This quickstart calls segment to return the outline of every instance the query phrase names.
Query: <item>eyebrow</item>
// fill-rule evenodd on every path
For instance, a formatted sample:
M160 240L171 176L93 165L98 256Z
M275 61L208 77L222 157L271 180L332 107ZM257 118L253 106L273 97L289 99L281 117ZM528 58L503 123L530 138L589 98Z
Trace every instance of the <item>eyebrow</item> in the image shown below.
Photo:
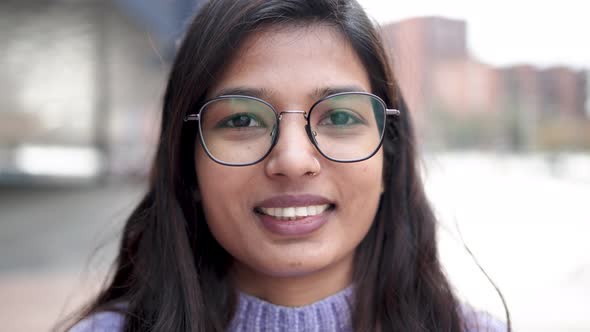
M241 95L259 98L264 100L269 99L275 94L275 90L271 89L261 88L243 87L237 86L239 87L230 87L221 90L214 95L217 97L231 95ZM337 86L316 88L308 95L310 99L318 100L333 94L348 92L368 92L363 88L356 85L345 85L343 86Z
M315 89L309 96L314 99L318 100L331 95L339 93L348 92L367 92L364 88L354 85L345 85L347 86L324 87Z
M275 93L272 90L263 88L239 87L231 87L223 89L216 93L216 97L230 95L241 95L259 98L262 99L266 99Z

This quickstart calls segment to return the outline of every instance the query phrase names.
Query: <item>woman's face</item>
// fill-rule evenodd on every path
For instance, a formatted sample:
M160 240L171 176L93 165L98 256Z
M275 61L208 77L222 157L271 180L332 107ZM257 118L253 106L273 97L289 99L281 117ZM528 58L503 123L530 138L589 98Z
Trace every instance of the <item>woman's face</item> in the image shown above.
M196 144L195 166L206 219L214 237L236 259L236 269L268 277L289 277L308 276L318 273L343 273L349 283L354 250L366 234L375 217L382 186L383 155L381 150L368 160L354 163L338 163L325 159L311 143L304 129L306 121L300 113L284 114L280 123L280 138L270 154L262 161L251 166L235 167L221 165L211 160L206 154L200 144ZM287 110L309 110L313 103L330 91L349 90L371 92L368 73L348 42L340 33L331 27L316 25L309 27L272 27L261 30L246 38L208 94L210 98L235 89L246 90L267 101L279 112ZM278 214L289 215L293 212L298 218L272 217Z

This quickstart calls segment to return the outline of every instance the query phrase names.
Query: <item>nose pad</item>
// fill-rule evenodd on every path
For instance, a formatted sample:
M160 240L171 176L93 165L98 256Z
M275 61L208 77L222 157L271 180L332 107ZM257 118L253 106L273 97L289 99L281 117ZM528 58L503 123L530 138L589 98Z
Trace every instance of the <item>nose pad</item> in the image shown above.
M294 110L292 111L284 111L279 114L279 120L273 127L271 134L275 140L278 145L278 137L274 137L276 135L280 135L281 131L285 132L287 130L293 130L293 128L286 129L285 126L296 126L298 131L300 127L297 124L298 120L292 120L295 124L289 124L287 120L283 125L283 129L279 131L279 127L284 117L282 116L285 114L301 114L303 117L306 123L303 127L305 133L308 139L302 138L304 139L298 139L298 141L304 141L306 140L314 146L316 142L313 137L317 134L312 131L307 120L307 112ZM282 136L285 137L284 133Z
M274 140L277 133L278 126L278 122L274 124L272 129L270 133L271 138Z
M311 129L306 123L302 129L294 118L293 123L286 121L280 131L279 129L280 121L270 130L274 140L274 147L268 158L267 169L268 174L273 176L280 175L286 176L290 178L296 178L303 175L316 174L320 172L320 164L316 149L313 142L309 138L314 136ZM300 130L304 129L305 134Z
M318 143L316 139L317 133L313 131L312 130L309 124L306 124L305 129L308 137L314 146L316 147L319 145L317 145Z

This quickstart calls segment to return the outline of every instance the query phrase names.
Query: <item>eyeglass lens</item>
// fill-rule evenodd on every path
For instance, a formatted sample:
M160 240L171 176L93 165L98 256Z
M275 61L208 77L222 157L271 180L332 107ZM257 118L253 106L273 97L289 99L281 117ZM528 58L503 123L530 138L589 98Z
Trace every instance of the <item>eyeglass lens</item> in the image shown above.
M257 99L237 96L212 100L201 109L200 127L203 144L211 157L219 162L238 165L255 163L265 156L272 147L277 134L278 116L270 106ZM381 101L371 95L359 94L343 94L327 98L316 104L309 114L309 122L315 146L327 157L339 161L353 161L363 159L374 153L380 144L383 133L385 114L385 107Z

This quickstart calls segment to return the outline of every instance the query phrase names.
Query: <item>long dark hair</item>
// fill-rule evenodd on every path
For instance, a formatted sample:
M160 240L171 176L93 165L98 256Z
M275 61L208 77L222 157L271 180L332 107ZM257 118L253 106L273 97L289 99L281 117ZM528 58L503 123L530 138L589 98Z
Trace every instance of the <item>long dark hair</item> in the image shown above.
M193 158L195 147L195 126L182 120L203 103L207 92L246 36L265 26L319 23L331 25L340 31L351 44L365 66L371 80L372 92L382 98L388 106L402 110L400 119L388 119L384 145L384 179L385 187L375 220L356 252L354 265L355 302L353 310L353 323L355 331L462 331L464 327L457 300L441 268L437 252L436 221L425 195L419 173L410 115L389 65L379 34L360 6L353 0L216 0L205 4L189 26L172 68L164 98L161 131L148 191L127 221L111 281L83 313L82 317L104 310L121 311L126 317L125 331L223 331L232 318L236 303L236 293L226 276L233 259L216 241L208 229L199 200Z

